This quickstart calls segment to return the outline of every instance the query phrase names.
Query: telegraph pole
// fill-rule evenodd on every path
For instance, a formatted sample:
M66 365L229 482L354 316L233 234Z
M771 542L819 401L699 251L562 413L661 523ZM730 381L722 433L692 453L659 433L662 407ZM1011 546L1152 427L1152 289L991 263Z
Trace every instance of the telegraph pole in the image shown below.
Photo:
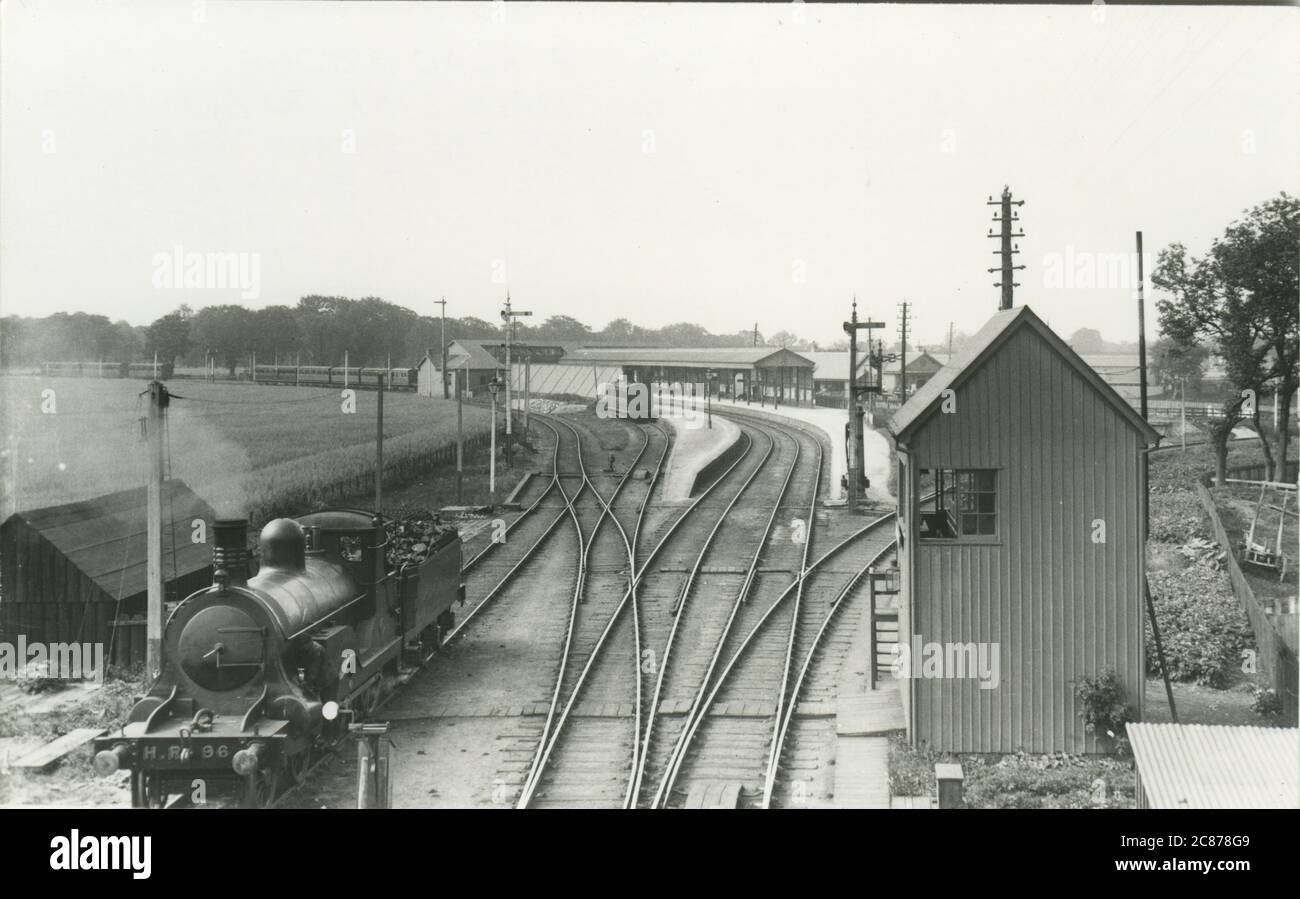
M149 442L149 475L147 491L147 677L151 685L161 674L164 592L162 562L163 548L162 497L163 475L163 433L170 397L164 384L154 379L149 385L149 403L146 435Z
M444 399L448 399L447 366L447 352L446 331L445 327L446 323L446 314L445 316L446 303L445 296L435 303L441 306L441 366L440 370L443 389Z
M1025 237L1023 229L1018 233L1012 234L1012 223L1019 221L1018 212L1013 210L1013 206L1022 206L1025 201L1013 201L1009 186L1005 186L1000 198L997 202L990 196L986 205L1000 206L1001 217L996 212L992 220L1001 223L1000 233L996 234L990 229L988 237L1000 239L1001 249L993 252L1001 256L1001 263L999 267L987 269L990 273L999 272L1002 280L994 285L1001 288L1000 310L1010 310L1013 306L1013 288L1021 285L1013 281L1015 270L1025 269L1025 265L1013 265L1012 257L1019 253L1018 245L1013 245L1013 239Z
M461 371L458 367L455 373L457 408L457 432L456 455L457 487L457 505L463 504L463 392L461 380Z
M532 311L513 310L508 290L505 305L501 315L505 323L506 337L506 357L505 362L506 374L505 393L506 455L507 465L512 468L512 419L513 415L512 398L512 392L513 372L511 366L511 350L515 321L519 317L532 316Z
M907 339L910 305L906 300L899 304L901 310L900 327L900 337L901 343L899 356L900 366L900 379L899 400L900 406L907 401L907 383L906 379L907 369L906 353L907 349Z
M375 497L375 514L381 514L382 504L383 449L383 442L384 394L386 389L385 376L378 385L377 396L377 408L376 459L376 468L374 481Z

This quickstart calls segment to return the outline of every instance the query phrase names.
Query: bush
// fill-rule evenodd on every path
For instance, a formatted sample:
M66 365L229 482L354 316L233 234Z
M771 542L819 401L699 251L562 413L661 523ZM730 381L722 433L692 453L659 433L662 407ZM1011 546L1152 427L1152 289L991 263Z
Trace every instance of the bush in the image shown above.
M1283 709L1281 696L1272 688L1261 689L1252 687L1254 698L1251 708L1263 718L1275 721L1281 717Z
M1087 731L1106 741L1115 748L1122 749L1127 743L1124 733L1124 725L1129 717L1129 709L1125 701L1126 693L1123 683L1114 669L1107 668L1095 677L1089 676L1082 677L1076 688L1076 694L1083 707L1082 714Z
M970 808L1130 808L1133 803L1134 778L1130 765L1111 760L1063 755L1037 756L1019 754L1004 757L994 764L969 764L964 802Z
M1151 571L1148 576L1171 679L1218 688L1229 686L1239 671L1244 652L1254 647L1253 632L1244 611L1237 602L1226 574L1215 567L1212 559L1202 558L1178 572ZM1159 674L1159 663L1148 619L1145 624L1148 673Z

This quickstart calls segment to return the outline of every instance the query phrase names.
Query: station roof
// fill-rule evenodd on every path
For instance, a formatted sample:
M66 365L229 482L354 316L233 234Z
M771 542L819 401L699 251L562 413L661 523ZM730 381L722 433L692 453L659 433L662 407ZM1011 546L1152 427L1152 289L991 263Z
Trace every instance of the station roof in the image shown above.
M848 350L835 351L800 352L800 355L815 363L814 380L848 381L849 355ZM858 371L860 376L867 371L868 364L866 354L861 352L858 359Z
M1041 337L1099 393L1110 402L1130 424L1142 434L1148 444L1157 443L1159 436L1128 402L1054 332L1026 305L994 314L975 336L905 402L892 417L888 428L896 438L901 437L937 409L943 391L960 385L1003 345L1009 337L1023 327L1030 327Z
M811 359L787 349L776 347L733 347L711 348L633 347L618 348L602 347L583 347L570 350L562 361L566 363L591 364L642 365L687 368L706 368L745 369L761 367L788 367L811 368L815 365Z
M1300 802L1296 760L1300 745L1300 730L1285 728L1136 722L1127 724L1127 732L1149 808L1191 808L1214 809L1245 808L1295 808Z
M14 513L5 522L5 528L27 527L53 546L66 560L111 598L129 597L147 590L146 488L139 487L78 502ZM173 557L175 561L175 578L207 568L212 563L209 543L194 544L190 539L193 519L201 518L210 526L216 516L211 506L192 491L181 479L165 480L162 493L164 576L171 580Z

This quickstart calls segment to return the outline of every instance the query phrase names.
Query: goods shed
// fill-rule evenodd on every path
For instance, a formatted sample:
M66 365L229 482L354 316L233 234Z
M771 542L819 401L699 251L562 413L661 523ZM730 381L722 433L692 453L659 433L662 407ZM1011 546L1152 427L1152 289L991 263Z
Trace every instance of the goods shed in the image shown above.
M1127 692L1127 703L1141 713L1145 674L1143 601L1145 485L1141 458L1158 436L1132 407L1026 306L996 313L968 345L897 410L889 426L897 443L900 589L899 634L911 657L900 691L910 738L918 745L949 752L1085 752L1098 750L1096 737L1086 732L1075 690L1081 678L1113 668Z
M12 643L21 633L30 642L103 642L111 664L131 664L144 662L144 615L146 600L146 489L141 487L64 505L14 513L0 525L0 640ZM196 518L210 528L215 516L211 507L178 478L163 483L163 568L166 601L178 601L211 583L211 552L209 544L191 542ZM140 622L116 628L118 618Z
M788 349L767 347L681 348L655 347L584 347L570 350L563 359L563 364L570 365L618 367L628 383L655 383L691 385L702 394L709 379L708 372L714 372L713 391L722 398L809 406L813 405L813 361Z

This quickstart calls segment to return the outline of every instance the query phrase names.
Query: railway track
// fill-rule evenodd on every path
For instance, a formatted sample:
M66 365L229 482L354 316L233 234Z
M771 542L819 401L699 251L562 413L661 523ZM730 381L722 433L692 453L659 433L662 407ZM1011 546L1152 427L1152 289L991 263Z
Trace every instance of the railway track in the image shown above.
M734 625L755 613L746 611L752 591L777 596L783 584L798 584L810 550L812 523L824 466L823 442L807 430L770 423L744 422L747 451L680 515L663 514L652 545L592 648L582 647L583 666L575 682L563 689L569 699L547 736L516 806L637 806L648 778L651 783L680 733L682 696L689 691L702 695ZM645 525L643 504L638 511L637 526Z
M770 807L776 791L777 774L803 691L813 685L825 686L825 671L817 665L820 650L825 651L837 614L869 566L882 562L892 550L894 514L879 517L822 555L742 627L734 630L734 638L722 656L726 659L686 722L651 804L653 808L683 806L693 785L734 784L739 806ZM835 564L851 554L858 561L850 562L847 571ZM820 677L810 679L810 670Z
M497 807L679 807L695 785L722 780L740 783L743 806L762 807L795 804L801 799L807 746L825 738L826 718L798 714L801 704L832 706L836 673L848 643L845 634L866 558L882 560L892 544L892 516L882 516L812 562L817 504L826 466L825 441L806 427L738 416L744 446L728 468L689 503L658 502L662 465L672 442L665 428L620 422L617 429L559 416L536 416L555 436L550 475L537 477L524 510L509 526L506 542L490 545L466 562L467 610L427 669L396 696L387 717L398 725L400 742L453 733L466 739L460 752L496 748L490 798ZM468 802L482 802L485 784L479 783ZM613 450L614 471L598 470Z

